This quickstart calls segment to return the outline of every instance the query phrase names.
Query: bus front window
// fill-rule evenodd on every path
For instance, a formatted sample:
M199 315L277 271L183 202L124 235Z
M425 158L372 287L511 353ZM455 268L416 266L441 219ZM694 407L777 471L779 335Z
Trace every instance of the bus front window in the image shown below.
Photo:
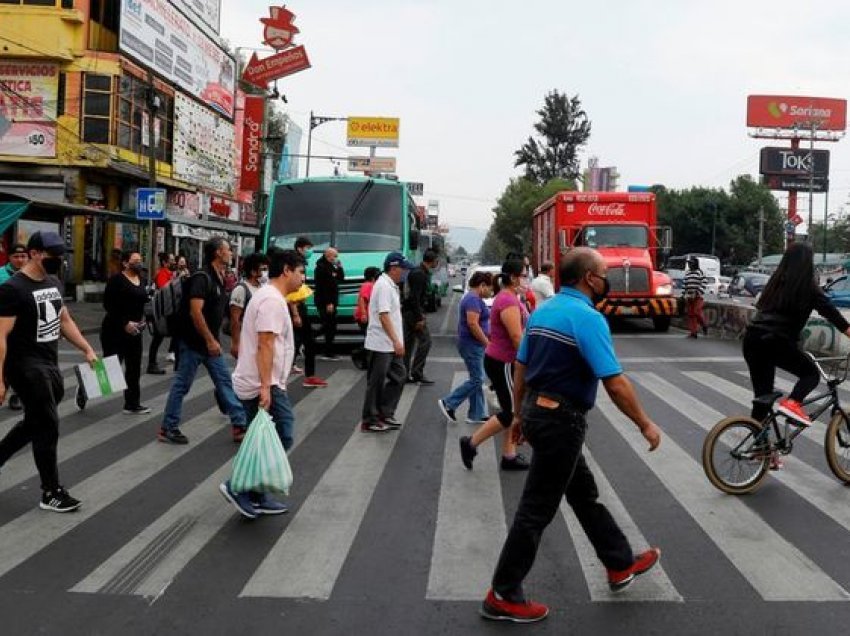
M319 181L299 183L280 184L275 187L274 202L269 221L269 244L291 249L299 235L312 239L317 251L332 245L344 253L397 250L402 247L402 188L396 185L365 181Z

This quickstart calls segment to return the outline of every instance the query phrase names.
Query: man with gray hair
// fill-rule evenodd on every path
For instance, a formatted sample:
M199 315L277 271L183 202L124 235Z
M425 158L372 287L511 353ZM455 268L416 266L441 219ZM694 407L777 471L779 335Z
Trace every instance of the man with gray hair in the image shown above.
M325 342L322 358L335 361L339 359L334 350L334 342L337 329L337 316L339 300L339 286L345 279L344 271L338 257L338 250L329 246L317 261L314 270L314 278L315 286L314 301L321 321Z
M552 297L555 293L553 281L552 277L554 273L554 263L547 261L541 265L538 276L535 277L531 284L531 289L535 297L536 307L539 307L545 301Z
M606 264L597 251L584 247L571 250L562 261L559 273L563 288L531 315L517 355L514 377L514 403L522 407L514 412L513 430L518 438L525 437L534 451L525 487L480 614L488 619L530 623L544 619L549 611L545 605L526 600L521 584L533 564L543 531L554 517L564 496L605 567L610 590L616 592L624 589L637 577L657 565L661 550L653 547L636 555L607 508L599 502L597 485L582 452L587 425L586 413L593 407L600 379L614 404L637 425L652 451L661 441L660 430L645 413L614 352L610 330L604 317L594 307L606 296L608 289Z

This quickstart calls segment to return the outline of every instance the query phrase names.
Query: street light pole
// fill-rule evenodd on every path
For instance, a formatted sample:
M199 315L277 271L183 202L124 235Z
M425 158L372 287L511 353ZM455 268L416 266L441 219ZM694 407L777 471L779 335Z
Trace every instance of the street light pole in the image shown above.
M716 232L717 210L717 206L716 201L712 200L710 204L712 208L713 214L712 232L711 253L713 257L715 254Z
M147 75L148 85L147 105L148 109L148 165L149 187L157 188L156 162L155 121L160 105L160 99L155 90L153 73L149 70ZM156 265L155 246L155 223L151 219L148 224L149 239L148 244L148 284L152 284Z
M314 115L314 113L311 109L308 131L308 142L306 164L306 177L309 177L310 173L310 166L312 142L312 130L322 124L332 121L347 121L347 117L331 117Z
M817 123L813 120L811 123L810 150L809 190L809 203L808 226L809 241L814 247L814 238L812 233L813 215L813 199L814 177L815 166L814 151L814 145Z

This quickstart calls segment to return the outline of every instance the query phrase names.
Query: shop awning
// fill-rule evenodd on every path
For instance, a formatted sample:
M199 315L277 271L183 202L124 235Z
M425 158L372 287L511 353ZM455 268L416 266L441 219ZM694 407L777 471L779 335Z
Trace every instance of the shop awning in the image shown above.
M4 231L15 222L26 212L54 213L63 217L70 216L96 216L117 222L126 223L147 223L147 221L138 221L134 216L122 213L80 204L54 202L28 198L12 193L0 191L0 232ZM7 219L6 206L8 206L9 214L14 210L12 206L19 206L14 209L18 214L5 225ZM20 205L24 207L18 211Z
M0 202L0 234L4 233L7 230L22 216L28 207L29 204L24 202Z

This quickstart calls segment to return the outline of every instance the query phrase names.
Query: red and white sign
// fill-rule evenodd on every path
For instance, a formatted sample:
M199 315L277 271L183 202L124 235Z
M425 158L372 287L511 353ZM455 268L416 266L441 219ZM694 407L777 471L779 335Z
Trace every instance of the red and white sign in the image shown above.
M166 211L169 216L175 216L196 219L200 218L201 206L200 197L197 193L180 190L173 190L169 189L167 193L166 206Z
M300 32L298 28L293 24L295 15L283 6L273 6L269 8L271 18L261 18L260 21L265 25L264 32L264 44L265 44L277 50L281 50L291 46L294 36Z
M259 173L261 162L261 142L264 112L264 98L260 96L246 96L245 100L242 155L240 190L257 191L259 187Z
M751 95L747 99L747 127L792 129L797 128L802 131L810 130L814 127L817 131L844 131L846 127L847 102L843 99L797 96Z
M588 208L588 216L625 216L625 202L615 203L597 203L593 202Z
M259 60L255 52L252 56L243 73L242 80L260 88L266 88L269 81L284 77L306 69L311 66L304 46L298 46Z
M51 158L56 156L56 125L37 122L15 122L10 125L4 133L0 133L0 155L8 155Z
M33 157L56 157L56 131L54 121L57 115L58 65L50 62L34 62L14 60L0 60L0 155L9 155Z
M790 218L791 222L796 226L798 226L804 222L804 219L798 214L796 214Z

